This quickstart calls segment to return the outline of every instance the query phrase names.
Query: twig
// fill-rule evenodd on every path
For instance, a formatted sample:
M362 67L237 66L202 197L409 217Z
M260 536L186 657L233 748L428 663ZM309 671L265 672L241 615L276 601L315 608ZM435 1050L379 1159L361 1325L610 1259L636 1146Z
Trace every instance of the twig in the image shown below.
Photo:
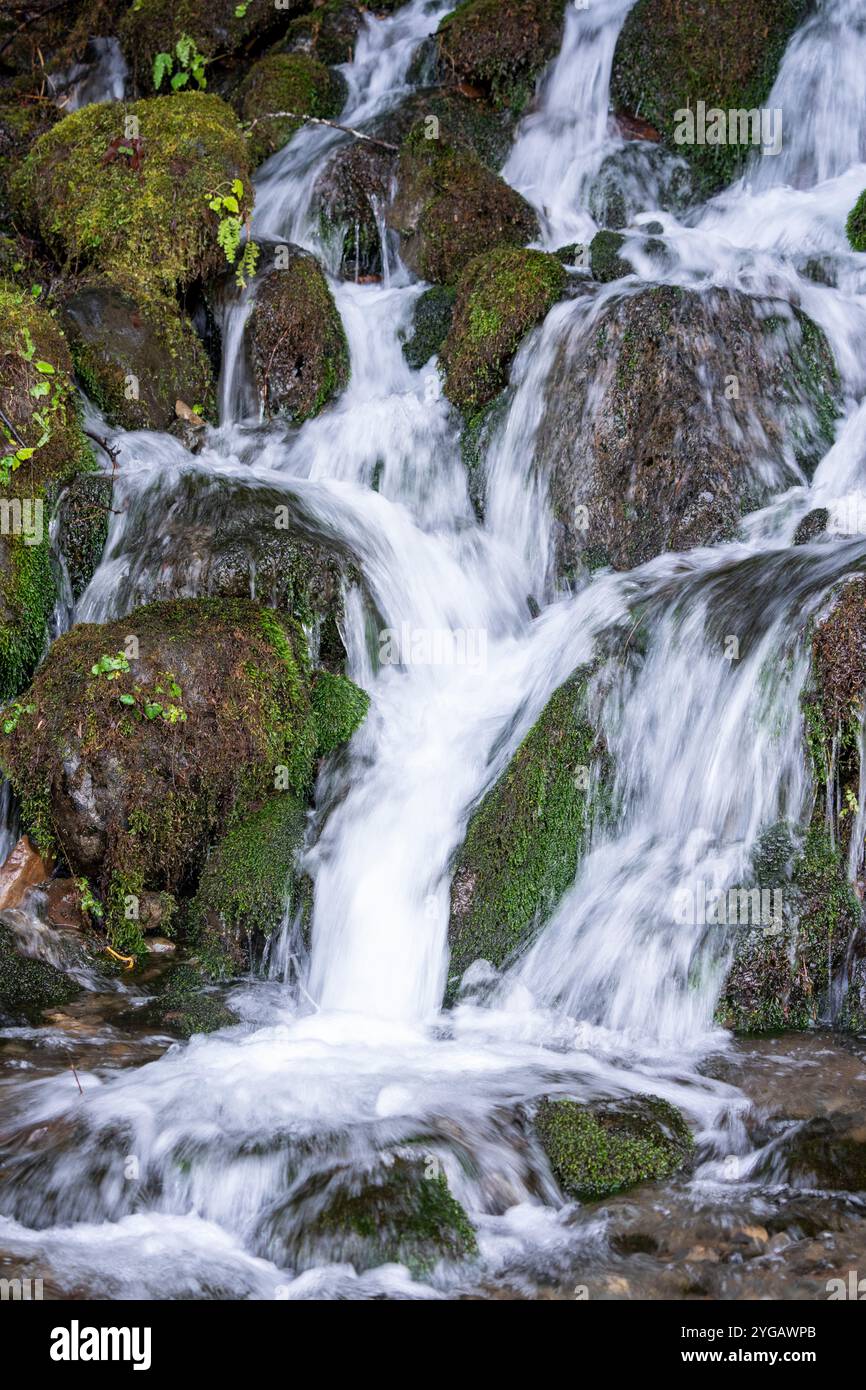
M83 1089L80 1082L74 1063L70 1062L70 1066L77 1085L78 1085L79 1093L83 1095Z
M119 464L119 450L112 446L107 439L88 430L83 430L84 435L93 441L108 454L112 462L113 471L116 471Z
M358 130L324 118L288 111L279 111L270 113L265 113L253 120L249 127L249 134L261 121L279 119L292 119L307 123L319 124L339 131L380 147L394 153L398 152L399 146L373 137Z
M0 418L9 433L20 446L25 447L25 442L13 423L1 408L0 410Z

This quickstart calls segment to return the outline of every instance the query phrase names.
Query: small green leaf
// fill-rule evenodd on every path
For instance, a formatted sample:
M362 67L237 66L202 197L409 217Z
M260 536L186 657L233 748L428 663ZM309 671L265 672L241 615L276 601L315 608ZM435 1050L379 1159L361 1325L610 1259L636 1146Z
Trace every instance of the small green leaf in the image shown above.
M133 695L125 693L119 697L121 703L127 706L130 706L136 703Z

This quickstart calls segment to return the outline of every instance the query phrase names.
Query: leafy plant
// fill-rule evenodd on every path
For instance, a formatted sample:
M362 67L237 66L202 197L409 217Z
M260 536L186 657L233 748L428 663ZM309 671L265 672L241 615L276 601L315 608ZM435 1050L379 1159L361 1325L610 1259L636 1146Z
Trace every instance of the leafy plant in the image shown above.
M240 179L234 179L228 193L217 192L211 195L208 201L210 209L218 215L219 220L217 234L218 243L223 250L230 265L236 266L236 279L240 289L245 289L249 279L254 275L259 257L259 249L250 236L251 227L250 216L241 214L241 204L244 194L244 185ZM242 250L241 243L244 229L248 235Z
M15 700L4 712L3 726L3 732L8 735L14 732L22 715L34 713L36 707L32 704L23 705Z
M102 906L94 895L86 877L79 877L75 881L79 894L81 910L89 916L101 919L104 914Z
M36 348L26 324L20 329L24 344L18 355L37 375L37 380L29 387L29 394L35 400L45 400L45 405L32 410L30 418L40 431L39 437L34 445L27 446L14 436L4 421L2 426L7 445L16 444L16 448L0 456L0 482L6 483L13 472L49 442L56 425L65 423L68 387L52 363L36 358Z
M174 53L163 51L155 56L153 66L153 81L155 89L160 90L164 77L169 77L172 90L176 91L186 86L191 78L201 91L207 87L205 68L208 60L198 49L194 39L184 32L176 42Z
M91 667L91 674L95 676L105 675L108 680L116 680L121 673L126 673L130 671L129 661L123 652L119 652L115 657L104 654L100 657L98 662Z

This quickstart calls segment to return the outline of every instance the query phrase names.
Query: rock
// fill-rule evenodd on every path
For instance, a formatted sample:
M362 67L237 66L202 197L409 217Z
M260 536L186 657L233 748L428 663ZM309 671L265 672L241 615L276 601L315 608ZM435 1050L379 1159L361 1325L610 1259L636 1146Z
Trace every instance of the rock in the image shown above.
M631 264L619 256L619 251L625 243L625 238L617 232L602 229L595 236L590 244L590 260L593 277L604 284L633 273Z
M142 429L167 430L176 417L175 402L179 396L198 405L202 413L213 417L215 408L213 375L205 348L189 321L181 314L175 300L163 295L145 296L109 282L103 276L84 282L62 299L62 321L68 337L78 377L109 423L130 430Z
M351 145L339 148L329 161L316 183L314 201L322 227L334 252L333 264L346 279L382 273L382 243L385 215L397 162L396 155L378 145L357 141Z
M605 158L596 174L589 182L586 200L591 215L602 228L618 230L630 226L638 214L651 207L680 215L695 201L694 180L691 170L685 159L662 146L643 143L629 143ZM655 234L660 235L663 229L661 224L654 224ZM641 229L652 235L650 225Z
M483 165L471 151L444 145L440 140L426 138L423 127L418 127L406 138L401 149L398 172L398 191L388 211L388 225L400 233L402 258L413 272L434 283L453 284L471 258L498 245L523 245L538 234L537 218L523 198Z
M192 38L198 50L208 62L205 72L205 81L239 50L246 50L272 32L276 34L292 12L301 12L308 0L290 0L277 6L270 0L247 0L240 6L237 0L137 0L125 11L118 28L120 42L134 82L144 95L154 91L153 68L157 54L175 51L175 45L183 34Z
M81 892L72 878L54 878L45 887L45 914L49 925L56 929L71 929L82 930L88 925L81 904Z
M846 224L846 229L849 242L854 250L860 252L866 251L866 190L864 190L849 214Z
M42 856L26 835L19 839L0 869L0 910L19 907L28 891L50 879L53 869L53 861L50 856Z
M565 290L568 278L558 258L544 253L501 246L472 260L460 275L451 326L441 352L441 361L446 373L446 395L463 411L475 410L487 404L507 382L509 367L525 334L539 322Z
M21 798L23 822L44 849L56 843L75 874L91 879L106 908L106 924L112 944L126 954L143 954L141 927L134 910L147 890L175 894L194 884L208 849L278 785L303 798L312 782L320 739L311 693L309 661L304 633L292 619L247 600L203 599L150 604L111 624L81 624L55 642L31 688L14 727L1 739L0 759Z
M796 1184L838 1192L862 1193L866 1186L866 1119L862 1114L850 1115L842 1114L813 1118L796 1127L785 1146L788 1178Z
M788 39L809 10L809 0L768 0L762 8L760 23L754 23L754 10L747 0L733 0L726 4L708 5L705 0L638 0L625 19L614 53L611 87L612 100L617 111L647 120L691 165L704 196L729 183L740 171L751 146L735 144L674 143L678 112L704 101L707 109L748 110L764 107Z
M464 1210L451 1194L441 1170L428 1177L424 1160L399 1154L384 1157L380 1164L366 1173L348 1165L311 1176L294 1189L290 1200L268 1216L255 1242L262 1253L279 1264L301 1270L326 1263L351 1264L358 1272L389 1263L405 1264L415 1279L429 1276L440 1261L462 1261L477 1254L476 1236Z
M152 1026L161 1027L181 1038L187 1039L196 1034L213 1032L226 1027L236 1026L240 1020L236 1014L226 1006L220 994L212 989L199 969L190 962L171 963L167 971L157 981L154 1000L144 1013L145 1020Z
M309 11L292 20L283 39L275 45L278 49L312 54L317 60L326 65L336 65L351 62L358 36L364 24L364 7L349 0L303 0L298 8ZM380 0L372 9L385 11L395 7L392 2Z
M83 473L74 478L62 492L58 506L58 546L65 565L73 599L77 601L84 592L99 564L107 540L109 518L113 497L113 478L109 475L94 473Z
M566 0L465 0L441 21L437 34L441 69L459 82L468 82L480 88L494 103L521 111L532 97L536 80L546 65L559 52Z
M252 207L252 193L248 144L230 107L216 96L195 91L130 103L91 104L71 114L38 139L16 175L13 189L25 217L61 262L74 266L89 266L150 293L171 293L226 266L226 253L218 240L219 218L209 205L215 193L229 195L235 182L243 185L238 200L240 218ZM128 129L138 129L137 144L129 143Z
M346 387L349 376L349 358L347 342L340 317L323 272L313 256L297 251L284 269L270 271L258 285L255 306L247 322L244 334L265 416L283 414L297 424L318 414L327 402Z
M25 952L23 940L6 921L0 917L0 1016L4 1013L12 1019L38 1023L43 1009L66 1004L80 992L80 987L74 979L46 961Z
M694 1152L694 1140L682 1115L667 1102L655 1096L642 1096L624 1100L583 1103L572 1099L546 1096L539 1102L532 1125L565 1196L581 1201L596 1201L644 1182L666 1179L687 1165Z
M325 756L347 741L364 720L369 708L369 697L366 692L340 674L321 671L315 675L312 686L311 697L318 737L317 750L320 756Z
M274 53L263 58L254 64L238 90L235 103L243 119L248 122L258 121L250 135L250 154L254 168L288 142L303 122L286 118L275 120L261 120L270 113L285 111L327 118L336 118L344 104L348 89L344 78L305 53Z
M563 893L574 881L577 867L589 845L594 821L605 812L608 802L609 767L603 740L591 721L588 709L589 670L583 668L555 693L494 787L486 794L470 820L463 845L458 852L452 884L449 935L451 954L449 975L453 985L475 959L483 958L499 968L540 929Z
M5 513L0 541L0 702L21 692L42 654L48 637L48 625L57 597L48 526L61 487L96 467L80 425L68 346L53 317L27 294L0 281L0 361L4 362L0 391L0 408L17 436L10 439L5 432L0 449L0 503Z
M609 298L598 312L582 310L563 334L546 384L544 409L535 442L536 465L548 481L556 524L555 563L558 575L569 576L586 563L585 555L604 551L613 567L626 570L666 550L684 550L734 536L740 517L765 502L774 490L797 481L796 465L810 470L831 443L838 398L838 376L824 335L805 316L779 301L758 301L734 291L701 292L654 285Z
M808 544L819 536L825 533L829 519L829 511L825 508L815 508L805 515L798 525L794 534L793 541L794 545Z
M451 326L456 295L456 289L442 286L433 286L422 294L414 303L412 336L403 344L403 353L410 367L419 371L433 355L439 353Z

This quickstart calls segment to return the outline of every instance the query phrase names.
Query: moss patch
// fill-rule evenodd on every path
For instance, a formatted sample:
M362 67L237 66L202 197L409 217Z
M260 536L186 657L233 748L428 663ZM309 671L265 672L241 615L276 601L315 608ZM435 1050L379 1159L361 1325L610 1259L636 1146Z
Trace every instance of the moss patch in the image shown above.
M848 217L846 225L847 236L852 247L855 251L862 252L866 251L866 190L864 190L853 207Z
M477 85L498 105L521 111L531 97L538 75L559 50L566 0L465 0L440 22L438 33L439 56L442 67L459 81Z
M19 949L14 932L0 920L0 1014L5 1012L14 1017L37 1023L44 1008L66 1004L80 992L80 987L75 980L47 962L25 954Z
M370 699L368 693L343 676L324 671L317 674L313 684L311 697L318 736L318 753L322 757L348 740L364 720L369 709Z
M272 0L249 0L241 7L236 0L137 0L126 9L117 32L133 78L143 94L154 91L153 67L156 54L171 50L182 35L190 35L201 53L210 61L205 75L224 66L233 54L259 41L272 30L276 32L285 21L291 9L282 3L278 8ZM304 6L297 0L290 8L300 9Z
M244 120L251 122L273 112L286 111L327 118L337 117L344 103L347 89L344 80L310 55L301 53L278 53L269 55L254 65L238 91L236 104ZM284 145L301 125L301 121L283 118L276 120L264 120L255 126L250 135L250 152L253 165L258 165Z
M543 252L501 247L471 261L458 281L453 321L440 356L446 372L446 394L462 410L476 410L489 402L506 382L510 364L525 334L536 325L565 290L568 276L557 258Z
M570 1197L581 1201L595 1201L643 1182L666 1179L686 1165L693 1153L694 1141L684 1118L673 1106L658 1097L646 1096L628 1100L585 1104L566 1098L542 1098L534 1118L534 1128L562 1190Z
M314 257L297 252L286 268L270 272L258 288L256 302L246 328L256 383L266 416L282 414L297 424L318 414L331 398L346 387L349 377L349 351L344 329L325 276Z

